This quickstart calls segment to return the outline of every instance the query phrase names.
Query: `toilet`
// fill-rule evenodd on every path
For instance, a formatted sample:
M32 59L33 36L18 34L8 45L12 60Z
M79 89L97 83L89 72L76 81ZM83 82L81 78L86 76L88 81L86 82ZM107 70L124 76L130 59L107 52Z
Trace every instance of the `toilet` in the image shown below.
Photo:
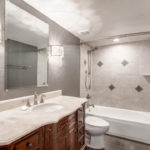
M104 149L105 147L104 143L104 139L103 135L109 130L109 123L106 121L100 118L92 116L88 116L85 118L85 122L86 138L86 143L89 148L98 149Z

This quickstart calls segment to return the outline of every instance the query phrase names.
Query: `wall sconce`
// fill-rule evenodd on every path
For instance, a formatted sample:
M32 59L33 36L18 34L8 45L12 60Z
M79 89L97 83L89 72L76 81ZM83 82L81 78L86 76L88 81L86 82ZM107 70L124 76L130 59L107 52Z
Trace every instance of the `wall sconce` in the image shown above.
M3 37L2 32L2 25L0 23L0 45L2 42L2 35Z
M51 56L57 56L64 57L64 47L62 46L52 46L51 51Z

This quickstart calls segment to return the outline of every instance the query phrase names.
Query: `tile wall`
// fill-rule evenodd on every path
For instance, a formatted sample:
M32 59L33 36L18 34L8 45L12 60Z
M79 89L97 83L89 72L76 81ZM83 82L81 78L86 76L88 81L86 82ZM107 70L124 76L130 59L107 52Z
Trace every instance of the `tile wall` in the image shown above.
M110 46L101 47L96 51L92 52L92 87L90 91L92 103L105 106L112 107L122 108L134 110L145 111L150 111L150 40L142 41ZM105 146L106 144L105 150L150 150L150 146L145 144L117 137L105 135ZM81 79L80 86L80 97L86 97L88 92L85 88L85 71L87 67L84 62L87 61L87 52L90 48L86 45L81 45L80 60L81 58L80 64L81 68L80 75ZM88 150L93 150L92 148Z
M146 111L150 111L150 102L149 104L150 96L150 41L141 41L137 42L129 43L125 44L101 47L96 51L93 52L92 59L92 99L93 103L100 105L113 107L124 108L128 109Z

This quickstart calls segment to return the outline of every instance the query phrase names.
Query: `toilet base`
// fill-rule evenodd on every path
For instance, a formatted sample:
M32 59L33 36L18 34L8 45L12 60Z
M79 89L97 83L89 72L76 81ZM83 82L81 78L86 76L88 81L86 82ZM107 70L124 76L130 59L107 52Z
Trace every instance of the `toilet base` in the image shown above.
M104 136L103 135L99 136L94 136L86 135L86 143L89 148L98 149L104 149L105 147L104 140Z

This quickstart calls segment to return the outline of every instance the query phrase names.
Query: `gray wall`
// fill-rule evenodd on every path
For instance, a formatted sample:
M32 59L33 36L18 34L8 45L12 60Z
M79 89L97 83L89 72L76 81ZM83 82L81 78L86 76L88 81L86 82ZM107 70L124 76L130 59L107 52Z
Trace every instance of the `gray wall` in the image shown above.
M5 75L7 80L6 81L6 88L8 89L17 88L25 86L36 86L37 84L37 54L38 50L37 47L30 45L26 44L16 41L8 39L5 43L5 52L6 58L5 56L6 62L6 69L7 73ZM20 68L23 66L27 67L27 69Z
M50 44L53 45L59 44L64 45L65 49L65 55L64 59L60 60L61 64L57 65L57 59L56 59L49 57L49 61L48 70L49 70L48 77L48 87L34 88L25 88L9 90L7 93L4 89L4 45L0 47L0 52L1 50L0 57L0 100L22 96L33 94L34 90L37 90L40 94L40 92L44 92L62 89L64 95L79 96L80 90L80 50L79 43L80 45L80 40L70 33L43 15L42 14L31 7L27 5L22 1L20 1L12 0L18 5L41 19L46 22L49 23L50 27ZM0 14L3 22L4 16L3 12L2 14L1 12L4 11L4 5L2 6L3 1L5 0L1 0L0 3L1 10Z

